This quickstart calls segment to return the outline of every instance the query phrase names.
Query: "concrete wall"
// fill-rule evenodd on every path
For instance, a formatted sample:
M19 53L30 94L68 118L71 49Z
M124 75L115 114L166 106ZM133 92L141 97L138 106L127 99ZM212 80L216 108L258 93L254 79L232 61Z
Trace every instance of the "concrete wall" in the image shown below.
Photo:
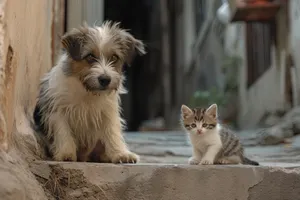
M196 36L195 20L194 5L194 0L189 0L191 1L183 1L183 18L184 24L183 22L184 29L183 35L184 41L184 47L183 45L184 52L183 57L185 69L188 69L191 64L192 57L193 53L193 46L195 42Z
M87 1L77 0L70 0L72 1L68 1L67 16L67 30L80 26L84 21L88 23L90 25L99 24L97 25L101 24L104 18L104 0L91 0Z
M52 16L52 1L28 0L21 1L17 0L6 0L1 1L0 10L1 14L0 23L0 108L0 134L4 142L6 135L9 139L13 131L25 134L30 134L31 130L29 127L29 119L32 114L34 104L36 99L40 78L51 66L51 38Z
M270 49L272 62L271 67L249 88L247 88L247 74L246 51L246 47L245 40L246 42L245 26L242 22L229 24L226 31L226 51L238 55L244 60L239 71L239 102L238 125L242 128L255 128L262 116L268 111L273 111L279 109L283 109L289 106L285 99L286 90L285 89L285 63L286 55L288 52L288 47L289 35L286 20L286 11L283 7L277 15L276 19L277 21L277 44Z
M34 152L37 146L29 135L33 134L30 126L30 122L37 95L39 82L42 75L51 68L52 62L52 53L51 48L57 45L52 46L52 41L53 13L56 9L53 7L53 3L61 0L46 1L38 0L2 0L0 3L0 150L0 163L2 183L0 186L0 193L1 199L21 199L44 200L48 199L45 194L42 188L28 169L27 162L27 158L35 155L30 155L29 151ZM27 139L30 138L30 144L34 143L34 146L27 146ZM6 152L1 150L7 150Z
M299 54L300 50L300 1L294 0L290 0L289 7L290 13L289 11L290 24L291 28L290 29L290 45L291 51L290 51L292 55L294 60L294 64L296 69L297 79L297 86L298 96L298 100L295 105L299 105L300 103L299 98L300 100L300 58Z
M267 111L273 111L284 107L283 97L280 93L280 82L277 80L280 80L280 71L276 67L276 65L272 65L270 69L263 74L248 90L246 86L246 78L239 82L243 84L240 85L240 110L238 118L239 126L242 128L253 128L257 125L261 118L265 113ZM240 72L241 73L241 77L248 73L246 68L242 68Z

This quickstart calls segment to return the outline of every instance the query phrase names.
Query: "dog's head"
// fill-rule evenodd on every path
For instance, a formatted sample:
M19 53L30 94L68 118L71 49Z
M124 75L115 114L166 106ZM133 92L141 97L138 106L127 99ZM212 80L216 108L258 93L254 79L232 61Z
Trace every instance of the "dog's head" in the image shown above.
M63 70L66 75L77 77L82 83L86 90L93 92L98 92L106 90L117 90L121 86L123 77L122 72L122 68L125 63L130 64L136 53L141 55L145 53L144 45L143 42L135 38L127 31L119 27L119 23L113 23L108 21L99 27L96 26L90 27L85 24L84 26L73 30L65 34L62 38L62 44L68 55L69 64L64 65Z

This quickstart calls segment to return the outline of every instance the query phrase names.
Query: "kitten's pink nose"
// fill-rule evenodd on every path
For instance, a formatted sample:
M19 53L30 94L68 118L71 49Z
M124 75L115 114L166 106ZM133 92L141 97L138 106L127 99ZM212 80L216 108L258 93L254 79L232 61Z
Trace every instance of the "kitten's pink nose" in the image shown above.
M198 134L202 134L202 130L199 130L198 128L197 132Z

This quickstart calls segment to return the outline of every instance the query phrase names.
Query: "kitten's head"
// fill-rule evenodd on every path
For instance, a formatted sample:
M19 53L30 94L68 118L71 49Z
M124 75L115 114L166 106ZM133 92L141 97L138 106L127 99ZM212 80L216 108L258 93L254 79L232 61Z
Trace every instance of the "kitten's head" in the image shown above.
M181 120L182 124L187 131L193 134L203 135L216 128L218 123L217 120L217 104L213 104L207 108L194 108L192 109L185 105L182 105L181 110Z

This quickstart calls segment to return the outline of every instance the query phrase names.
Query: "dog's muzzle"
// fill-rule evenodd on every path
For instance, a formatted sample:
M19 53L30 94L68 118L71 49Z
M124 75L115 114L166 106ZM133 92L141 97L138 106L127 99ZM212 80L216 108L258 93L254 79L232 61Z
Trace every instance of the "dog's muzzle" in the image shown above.
M98 77L98 79L101 89L104 90L108 87L111 81L111 77L110 77L106 75L102 75Z

